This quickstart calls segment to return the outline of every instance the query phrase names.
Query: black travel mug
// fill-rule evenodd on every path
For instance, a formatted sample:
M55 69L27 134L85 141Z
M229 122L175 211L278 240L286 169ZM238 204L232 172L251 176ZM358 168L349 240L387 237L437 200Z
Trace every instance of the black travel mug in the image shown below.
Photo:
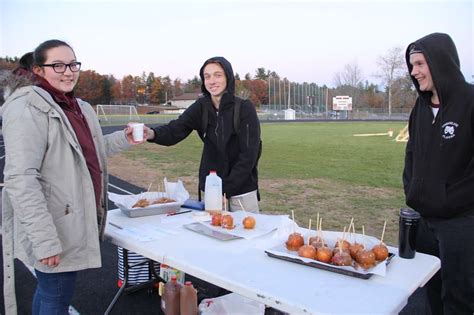
M402 258L410 259L414 258L416 251L416 236L420 214L412 209L406 208L401 208L399 215L399 256Z

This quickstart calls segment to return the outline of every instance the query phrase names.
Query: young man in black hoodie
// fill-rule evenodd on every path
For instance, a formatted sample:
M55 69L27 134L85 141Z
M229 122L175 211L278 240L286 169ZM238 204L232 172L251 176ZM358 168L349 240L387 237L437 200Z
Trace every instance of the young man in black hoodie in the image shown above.
M241 203L246 211L258 212L258 187L257 164L260 151L260 126L255 107L249 100L238 99L235 95L235 79L231 64L224 57L216 57L206 60L200 70L200 76L202 81L201 90L203 95L175 120L166 125L154 128L148 138L149 141L168 146L176 144L186 138L193 130L197 131L204 144L199 172L199 190L204 192L206 176L214 169L223 182L223 191L229 199L230 210L241 210ZM234 115L239 115L239 130L235 130ZM239 102L240 110L234 111L234 105Z
M407 205L418 211L422 216L417 235L417 251L437 256L441 261L441 269L427 284L428 297L433 314L474 314L474 86L466 82L460 70L460 63L454 42L447 34L435 33L426 36L409 45L406 51L406 61L414 84L418 92L418 98L410 116L409 125L409 139L406 149L405 164L403 179Z

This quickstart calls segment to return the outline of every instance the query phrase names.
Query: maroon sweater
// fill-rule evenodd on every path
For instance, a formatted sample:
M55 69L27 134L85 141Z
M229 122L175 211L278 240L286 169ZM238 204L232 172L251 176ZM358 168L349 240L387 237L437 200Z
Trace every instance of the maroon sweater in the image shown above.
M37 76L37 85L50 93L53 98L63 110L71 125L75 133L81 147L93 184L95 194L96 204L99 208L100 204L102 190L100 165L91 132L86 120L75 97L73 91L65 94L52 86L42 77Z

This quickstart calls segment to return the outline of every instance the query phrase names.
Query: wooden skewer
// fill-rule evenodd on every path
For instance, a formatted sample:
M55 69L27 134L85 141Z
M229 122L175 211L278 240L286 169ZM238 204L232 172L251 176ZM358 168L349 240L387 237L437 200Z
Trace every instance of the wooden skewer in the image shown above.
M294 223L292 226L293 226L293 233L297 232L296 231L295 225L296 225L295 219L294 216L294 210L291 210L292 215L292 219Z
M380 241L382 245L383 242L384 234L386 227L386 223L388 222L384 221L383 232L382 231L381 241Z
M323 239L322 224L322 218L320 218L319 221L319 235L321 240Z
M319 212L317 214L316 225L316 229L318 232L319 226Z
M237 199L239 204L241 208L244 213L245 217L246 216L246 212L240 200L241 199Z
M308 229L311 230L311 217L309 220L309 224Z
M349 227L348 226L348 230L349 238L351 238L351 227L354 223L353 224L354 219L352 216Z
M147 192L150 192L151 187L152 187L153 182L151 182L148 187Z
M224 193L223 197L224 195L224 212L227 212L227 202L226 193Z
M168 198L169 196L168 197L167 187L164 177L163 180L163 189L165 197Z
M362 225L362 229L363 239L362 243L365 247L365 230L364 225Z

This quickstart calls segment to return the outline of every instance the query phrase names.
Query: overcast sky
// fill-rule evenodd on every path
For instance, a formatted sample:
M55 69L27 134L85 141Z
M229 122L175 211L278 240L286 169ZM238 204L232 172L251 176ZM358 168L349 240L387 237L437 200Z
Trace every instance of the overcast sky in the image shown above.
M335 72L341 71L345 64L357 62L363 73L363 77L371 82L379 83L374 75L377 71L377 58L395 46L401 46L404 50L409 43L431 32L444 32L450 34L457 45L463 72L467 80L472 81L474 72L473 18L474 12L473 1L439 0L435 1L407 0L323 1L293 0L186 1L182 0L166 1L99 1L88 1L0 0L0 56L20 56L33 49L44 40L55 38L67 41L75 50L78 60L82 62L84 70L92 69L102 74L112 74L121 79L125 74L140 75L143 71L187 80L198 74L199 68L207 58L218 55L224 56L232 63L234 70L242 77L247 73L254 75L257 68L262 67L272 70L292 81L333 85Z

